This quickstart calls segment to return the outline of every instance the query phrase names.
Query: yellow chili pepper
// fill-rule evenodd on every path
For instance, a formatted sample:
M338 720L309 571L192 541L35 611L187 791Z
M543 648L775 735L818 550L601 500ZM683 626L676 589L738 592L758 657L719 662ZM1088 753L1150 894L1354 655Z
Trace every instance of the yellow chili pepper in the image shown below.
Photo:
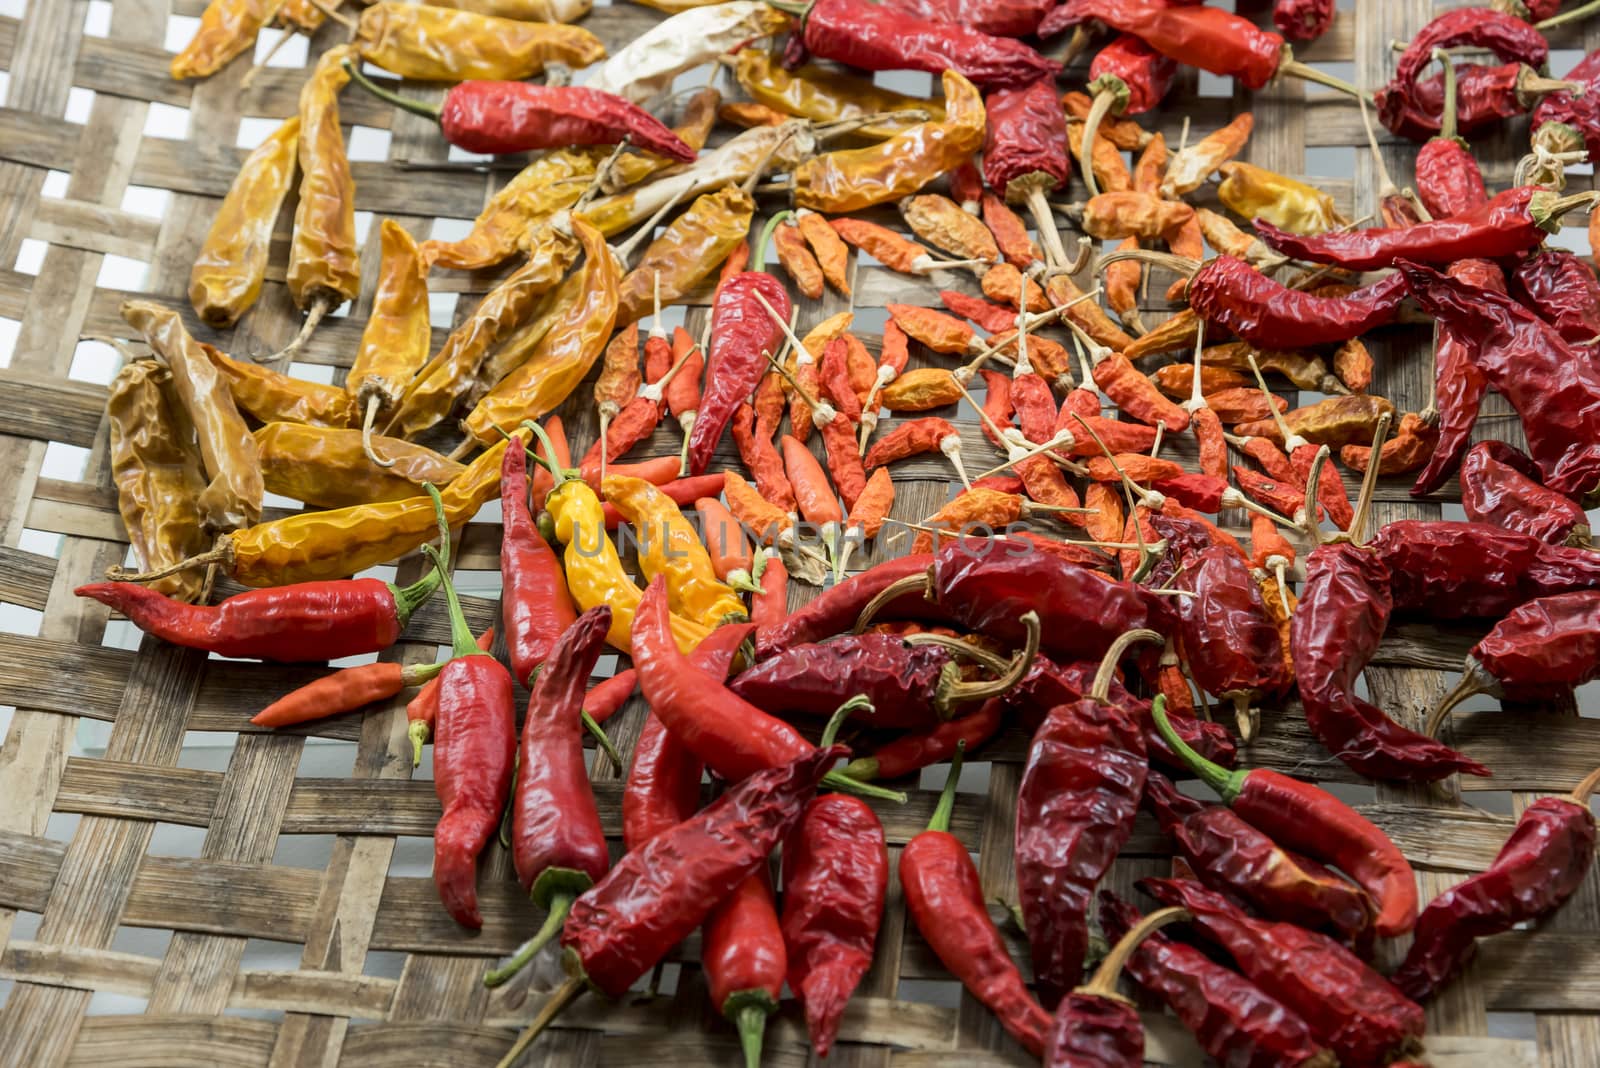
M179 80L209 76L253 45L259 32L276 14L282 0L211 0L201 15L200 25L195 34L181 52L174 56L169 69L172 77Z
M738 52L731 65L734 77L753 100L781 112L823 124L873 113L921 109L930 121L941 121L945 115L942 102L911 96L883 89L860 77L808 64L790 72L774 61L773 54L763 49L747 48ZM903 120L887 119L857 131L864 138L883 140L914 127L922 119L912 115Z
M952 372L946 368L915 368L902 373L882 391L881 398L885 407L896 412L931 410L955 403L962 399L962 393Z
M510 426L544 416L567 398L592 367L612 333L617 315L620 267L600 232L576 215L572 219L574 233L585 254L583 294L553 325L530 358L483 396L464 423L470 435L486 444L499 438L496 426Z
M171 372L174 391L194 428L208 482L197 503L208 527L222 532L255 523L260 516L264 491L256 446L230 392L227 378L208 355L207 348L190 336L175 310L144 301L128 301L120 309L125 320L138 329Z
M571 23L586 16L592 10L592 0L430 0L432 6L463 10L499 18L535 22Z
M424 241L419 247L426 264L473 271L497 265L514 255L523 237L533 225L576 203L608 149L576 148L549 152L525 167L491 198L467 236L456 242ZM618 162L638 157L624 156Z
M707 549L676 503L647 480L629 476L609 475L601 482L604 499L613 505L633 528L637 539L640 568L647 583L662 574L666 579L671 610L680 616L710 628L729 621L740 621L747 617L743 603L732 588L717 578Z
M919 194L902 199L898 206L911 231L923 241L959 258L979 260L992 265L1000 260L1000 253L994 236L982 222L948 197L937 194Z
M476 374L491 349L531 321L541 297L561 279L576 253L576 243L550 227L537 227L544 250L495 286L467 319L452 332L441 348L413 379L386 431L393 436L411 437L443 420L474 384Z
M955 169L982 146L986 127L984 106L978 90L958 72L946 71L943 76L946 114L943 120L919 124L871 147L827 153L810 158L792 171L793 193L796 205L826 212L852 212L914 193L933 179Z
M377 438L372 446L394 465L386 468L373 464L364 451L362 434L354 429L330 429L275 421L255 431L266 490L318 507L329 508L406 499L420 494L425 481L443 487L462 474L465 467L419 445L397 439Z
M307 34L315 32L326 20L328 16L324 11L313 5L310 0L283 0L276 17L279 24Z
M463 407L470 410L496 385L528 360L561 316L577 302L583 290L585 276L579 272L570 274L555 289L541 297L529 321L500 342L483 362L463 399Z
M240 411L261 422L290 422L330 428L352 427L358 417L354 401L342 388L290 376L258 364L237 360L206 343L197 344L222 375L235 403Z
M381 266L372 311L364 329L358 352L344 387L362 414L363 433L370 435L376 412L396 405L416 373L427 360L431 342L426 271L413 237L393 219L384 219L381 229Z
M455 82L470 80L521 80L541 73L550 62L581 69L605 57L607 50L597 37L581 27L499 18L467 11L382 0L363 11L357 36L361 58L400 77L422 81Z
M179 417L175 400L167 397L172 375L153 360L143 359L127 363L112 382L107 404L112 474L124 527L141 566L149 570L162 569L204 551L208 543L198 503L206 485L200 457L187 437L188 419ZM173 574L151 585L160 592L184 601L197 601L203 586L203 572Z
M349 45L338 45L324 53L299 94L300 130L298 156L301 179L287 274L288 287L297 307L309 311L303 328L284 353L298 351L324 314L358 295L360 280L359 249L355 232L354 209L355 188L340 126L338 93L350 80L341 63L355 53Z
M701 196L650 243L637 265L622 279L617 322L627 324L645 317L653 308L656 281L659 277L661 305L666 306L681 300L709 276L748 235L756 204L749 194L735 185Z
M697 151L703 148L717 120L722 97L720 91L708 86L691 95L684 107L681 121L673 127L674 133L686 144ZM679 166L677 161L648 152L633 152L617 157L603 185L607 192L615 192L626 189L669 167Z
M603 507L593 489L580 479L567 479L550 492L544 504L553 519L556 538L564 544L563 559L569 593L580 612L605 604L613 610L607 642L620 652L631 654L631 632L633 620L642 593L624 569L620 558L606 531ZM669 617L673 634L681 652L690 653L709 631L699 624L674 615Z
M266 272L272 234L280 206L294 176L300 121L296 115L287 120L247 157L218 211L190 274L189 298L197 314L208 324L219 329L231 326L258 298Z
M1233 158L1243 149L1253 128L1253 115L1244 111L1228 124L1172 156L1160 189L1161 195L1171 198L1183 195L1196 189L1224 163Z
M1218 197L1228 209L1247 219L1262 218L1282 229L1298 234L1319 234L1343 225L1348 222L1338 211L1331 196L1307 184L1247 163L1230 161L1219 168L1224 177L1217 190Z

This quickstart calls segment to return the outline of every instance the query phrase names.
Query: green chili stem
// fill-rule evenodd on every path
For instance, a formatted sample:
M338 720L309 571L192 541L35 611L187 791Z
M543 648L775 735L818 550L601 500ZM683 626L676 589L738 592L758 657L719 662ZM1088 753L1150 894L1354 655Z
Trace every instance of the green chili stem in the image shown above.
M778 225L794 214L792 210L786 209L775 214L766 222L759 234L757 243L752 252L751 268L752 272L764 272L766 262L766 249Z
M580 711L580 718L583 725L618 770L624 770L624 765L619 753L600 724L594 720L588 711Z
M477 647L475 638L466 620L454 586L448 575L444 575L443 583L449 608L452 638L452 653L454 657L462 657L472 655L490 655ZM432 559L440 572L444 572L445 564L432 545L424 545L421 550Z
M952 759L949 774L927 829L933 831L948 832L955 801L955 795L966 748L966 739L960 739L957 743L956 752Z
M862 694L851 698L839 706L829 720L819 742L819 748L826 748L834 744L836 737L844 722L853 711L864 710L870 715L876 710L868 698Z
M749 1004L740 1009L737 1015L736 1024L745 1058L747 1068L760 1068L764 1033L768 1014L766 1010L754 1004Z
M485 986L493 988L501 985L514 976L533 959L535 955L559 933L576 897L573 893L562 892L553 895L545 921L538 932L521 946L509 960L502 965L485 973L482 980Z
M406 111L429 118L437 123L441 121L441 109L432 107L422 102L405 97L381 87L361 72L350 60L346 59L341 63L345 70L355 82L372 95Z
M536 452L529 451L530 457L551 472L557 486L572 478L566 470L557 463L557 454L552 441L543 427L530 420L525 420L522 425L527 428L537 438L544 450L546 457L539 457Z
M1151 714L1158 731L1163 739L1195 774L1206 784L1222 796L1224 803L1231 804L1241 790L1246 772L1232 772L1209 760L1189 746L1176 732L1166 714L1164 695L1157 695L1152 703Z

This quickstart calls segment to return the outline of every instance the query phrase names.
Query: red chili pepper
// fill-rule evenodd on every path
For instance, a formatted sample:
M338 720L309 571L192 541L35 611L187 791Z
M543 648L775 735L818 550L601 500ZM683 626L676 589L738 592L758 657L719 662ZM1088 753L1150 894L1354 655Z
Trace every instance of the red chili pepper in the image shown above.
M1168 478L1153 479L1151 485L1153 490L1189 509L1214 515L1228 505L1229 494L1238 495L1225 481L1206 474L1187 472Z
M395 106L439 123L446 142L473 153L497 155L584 145L609 145L628 140L634 147L684 163L694 162L697 151L646 111L622 97L606 91L573 86L542 85L518 81L468 80L449 88L440 108L386 90L369 79L347 59L343 67L362 88Z
M950 197L959 204L966 213L976 216L981 214L981 200L984 193L983 180L973 159L968 159L949 174Z
M1600 779L1598 772L1587 777L1569 796L1540 798L1527 807L1490 867L1445 891L1432 901L1419 918L1412 947L1391 980L1402 992L1419 1002L1430 999L1475 957L1477 940L1550 915L1572 896L1588 876L1594 861L1596 830L1589 799Z
M994 193L984 192L981 201L981 209L983 221L995 238L997 246L1008 264L1020 271L1026 270L1041 259L1040 251L1035 245L1023 220Z
M866 468L874 468L913 456L940 451L942 442L953 435L959 439L958 431L947 421L937 417L924 417L903 422L890 433L875 442L864 458Z
M1417 196L1432 217L1442 218L1476 209L1488 201L1488 196L1478 164L1458 134L1458 87L1456 67L1448 61L1441 77L1441 114L1438 134L1428 140L1419 151L1416 162Z
M1170 722L1159 706L1152 706L1152 717L1168 744L1200 779L1221 795L1222 803L1281 845L1340 868L1370 895L1377 909L1374 926L1377 933L1389 938L1410 930L1416 919L1417 903L1416 877L1402 853L1379 829L1341 801L1320 788L1267 769L1228 771L1201 757L1172 730ZM1297 622L1306 608L1303 598Z
M1590 346L1585 351L1594 352L1593 346L1600 337L1600 283L1593 269L1576 254L1559 249L1545 249L1519 262L1513 275L1521 301L1555 328L1562 338L1576 346Z
M1538 469L1521 451L1500 441L1485 441L1473 446L1468 452L1461 472L1462 504L1469 520L1486 523L1527 534L1553 545L1588 545L1589 527L1586 513L1569 499L1542 486Z
M1542 70L1548 61L1549 46L1543 34L1524 19L1489 8L1461 8L1439 14L1414 35L1396 63L1396 72L1390 86L1408 94L1422 72L1432 62L1434 50L1460 46L1471 46L1493 52L1504 61L1523 63Z
M999 334L1015 328L1016 314L1014 310L991 301L950 290L940 290L940 301L952 312L975 323L990 334Z
M525 453L521 447L506 448L501 470L501 498L503 531L501 551L502 593L501 602L513 676L524 686L578 617L567 589L562 563L539 532L529 509Z
M987 904L979 876L965 844L948 832L961 760L959 750L928 828L912 838L901 851L898 872L908 914L941 961L1029 1052L1041 1056L1051 1019L1048 1013L1034 1000L988 915Z
M987 129L983 155L984 173L988 186L1011 203L1027 203L1050 259L1063 264L1068 261L1044 197L1066 186L1072 173L1067 154L1067 121L1057 97L1054 79L1039 78L1022 86L996 89L986 94Z
M884 367L893 369L896 376L904 371L909 359L909 340L904 331L891 319L884 324L879 360L880 374Z
M379 662L341 669L296 689L273 702L250 719L254 725L276 728L291 726L354 710L373 702L394 696L406 687L423 685L434 680L444 664L430 664L406 666L391 662Z
M757 431L755 410L747 403L743 403L736 410L731 423L733 436L742 461L753 479L762 497L785 512L794 513L797 507L794 491L785 472L783 461L770 438Z
M710 556L714 572L718 579L741 591L759 594L760 588L753 580L754 559L750 544L736 518L719 499L707 496L695 500L695 508L699 520L701 538Z
M1439 439L1432 456L1411 490L1413 497L1436 491L1458 466L1469 444L1481 400L1488 388L1487 379L1471 358L1474 346L1470 337L1442 322L1438 326L1438 337L1434 359L1435 368L1434 407L1438 414ZM1503 294L1507 293L1506 280L1500 268L1490 260L1463 260L1447 269L1449 275L1466 285Z
M549 449L543 439L536 439L535 455L551 465L565 469L572 466L569 444L564 431L564 426L559 416L551 416L544 422L545 436L549 438ZM552 473L542 463L535 467L530 479L532 509L537 512L543 509L545 500L555 485Z
M1393 321L1407 293L1404 281L1393 274L1346 297L1321 297L1287 287L1239 259L1221 254L1206 263L1189 282L1188 299L1192 308L1205 320L1265 349L1297 349L1341 342Z
M669 828L689 819L700 806L700 789L703 765L664 725L652 711L646 718L635 746L622 797L622 821L624 845L630 852ZM754 629L752 623L719 626L699 644L688 659L693 667L719 683L725 679L741 645Z
M1600 100L1596 96L1596 90L1600 88L1600 50L1588 54L1564 76L1565 80L1583 86L1584 92L1578 95L1568 91L1545 95L1531 112L1531 126L1534 144L1546 146L1547 151L1578 150L1587 149L1591 161L1600 153Z
M1189 427L1190 417L1188 412L1163 395L1158 388L1125 357L1080 334L1080 339L1084 341L1091 364L1090 376L1098 388L1129 417L1150 426L1161 425L1169 432L1180 433Z
M1137 886L1166 905L1180 905L1192 913L1194 927L1224 949L1247 978L1268 989L1304 1018L1316 1039L1333 1051L1344 1065L1382 1065L1417 1048L1424 1026L1423 1011L1353 954L1329 937L1288 924L1252 919L1222 896L1191 881L1143 878Z
M584 703L584 710L596 724L603 724L620 710L637 689L637 673L630 668L598 683L588 691Z
M1000 435L1013 426L1012 417L1015 411L1011 395L1011 379L999 372L986 370L979 371L985 383L985 393L982 408L983 418L981 423L985 436L997 447L1005 449L1009 443Z
M1600 555L1585 548L1552 546L1532 536L1479 523L1436 522L1403 519L1383 526L1370 544L1390 570L1386 581L1397 611L1423 613L1442 619L1484 618L1498 619L1526 601L1555 594L1600 588Z
M1022 43L944 21L920 18L861 0L816 0L804 13L800 38L809 54L864 70L919 70L938 75L953 69L981 88L1027 85L1041 78L1052 79L1060 74L1061 66Z
M1455 134L1471 136L1490 133L1507 119L1522 115L1547 95L1570 89L1570 82L1542 77L1533 66L1524 63L1512 62L1499 65L1467 64L1451 67L1451 76L1456 83ZM1446 110L1451 93L1443 73L1416 82L1407 90L1392 82L1374 92L1379 121L1394 134L1420 142L1451 129Z
M558 640L532 687L521 739L512 806L512 854L518 880L535 905L547 912L542 928L503 964L484 975L485 986L499 986L518 972L558 934L575 899L606 874L610 860L584 758L582 714L586 681L603 648L612 610L604 604L584 613Z
M439 703L440 678L436 675L421 686L407 706L408 731L413 747L413 766L420 765L422 749L432 736L437 719ZM478 648L487 652L493 645L496 629L491 626L479 635L477 642Z
M1364 955L1370 954L1372 935L1372 905L1367 895L1344 878L1318 862L1283 849L1229 808L1205 803L1179 793L1171 781L1153 770L1146 779L1144 802L1202 882L1214 890L1242 901L1267 918L1332 933Z
M1292 516L1304 504L1304 486L1297 488L1274 480L1251 469L1236 465L1231 470L1242 491L1260 503L1284 515ZM1252 515L1252 526L1259 517L1271 527L1271 521L1264 517Z
M478 648L467 625L452 582L444 574L443 583L449 607L454 657L441 672L434 752L434 783L443 812L434 832L434 880L446 910L459 924L476 930L483 925L477 901L477 858L498 828L511 783L516 742L513 682L509 672L493 657ZM430 545L424 547L442 576L445 566Z
M935 764L950 760L962 744L968 750L974 750L996 735L1003 723L1005 708L1004 698L995 698L985 702L973 712L948 721L922 733L906 733L876 750L872 756L852 760L845 770L846 774L863 780L900 778Z
M763 863L712 910L703 928L701 958L711 1002L738 1030L747 1065L759 1065L766 1019L777 1010L788 966L784 936L780 927L770 875Z
M1090 65L1086 89L1097 101L1103 96L1109 97L1107 109L1112 115L1137 115L1153 110L1167 94L1177 74L1178 64L1154 49L1136 35L1124 33L1119 35L1097 53ZM1085 144L1094 134L1091 119L1085 118ZM1091 117L1095 108L1091 105Z
M846 549L841 551L841 557L854 540L872 540L879 533L893 505L895 496L894 483L887 469L881 469L874 472L847 515L845 527Z
M847 510L853 512L866 489L867 478L851 423L843 411L836 411L832 419L820 427L826 452L828 469L834 485Z
M1468 345L1468 356L1493 388L1504 395L1521 416L1530 454L1544 474L1546 487L1569 496L1585 495L1600 485L1600 370L1587 353L1566 343L1554 328L1506 296L1469 286L1421 265L1403 262L1397 264L1423 309L1462 334Z
M862 416L862 406L851 381L848 364L849 343L842 335L830 341L826 347L819 368L819 382L827 399L831 401L837 411L845 415L852 424L859 424Z
M1321 37L1331 26L1337 11L1335 0L1275 0L1273 12L1273 23L1287 39L1295 41L1310 41Z
M952 23L999 37L1023 37L1034 33L1045 13L1051 6L1053 0L888 0L887 6L930 21Z
M865 608L887 588L911 575L923 575L933 562L933 554L913 554L886 561L830 587L799 609L787 615L774 626L759 626L756 635L756 654L759 661L798 644L818 641L850 631ZM880 606L877 613L885 619L904 618L935 621L947 620L948 615L927 604L919 590L906 590Z
M1132 640L1160 640L1155 632L1134 630L1118 638L1106 653L1089 694L1081 700L1052 709L1032 739L1017 799L1015 862L1018 893L1031 946L1034 974L1043 1006L1052 1008L1079 983L1088 939L1087 915L1094 889L1131 833L1147 767L1143 735L1131 712L1109 700L1110 674Z
M1301 1017L1262 988L1188 944L1157 933L1143 941L1128 960L1127 970L1141 990L1164 1001L1194 1036L1203 1050L1220 1064L1272 1068L1334 1068L1334 1055L1320 1046ZM1107 938L1120 938L1142 918L1137 910L1108 891L1100 892L1100 921Z
M789 213L776 213L758 238L751 269L735 274L719 286L713 302L711 329L712 345L706 368L706 387L693 428L689 431L687 471L698 476L706 471L713 452L737 406L752 394L767 367L763 353L776 353L781 335L776 320L787 322L792 306L784 283L764 270L765 253L771 229Z
M380 651L393 645L414 612L440 584L440 574L436 571L404 588L374 578L307 582L243 592L212 606L182 603L145 586L123 581L94 583L75 588L76 596L92 598L120 612L144 632L171 643L232 658L250 658L289 663L318 662Z
M853 991L871 964L887 891L888 857L884 832L878 817L864 802L837 793L811 800L783 849L784 904L781 929L788 956L788 983L802 1003L812 1046L818 1057L826 1057L834 1042L842 1014Z

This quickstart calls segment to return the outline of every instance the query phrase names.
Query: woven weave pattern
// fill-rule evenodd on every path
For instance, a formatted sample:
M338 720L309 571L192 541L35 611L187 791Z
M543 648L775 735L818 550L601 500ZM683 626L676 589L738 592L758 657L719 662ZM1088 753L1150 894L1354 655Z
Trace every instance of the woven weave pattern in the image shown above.
M282 280L292 207L281 215L264 295L235 331L220 334L197 324L184 296L193 256L241 160L241 124L292 114L305 69L269 67L243 92L248 56L208 80L182 84L167 77L171 17L197 18L202 0L28 0L19 17L0 16L0 70L9 71L0 118L0 319L20 323L0 390L0 601L43 614L36 634L0 633L0 704L17 707L0 752L0 979L13 981L0 1011L0 1065L403 1065L492 1063L540 1001L481 987L484 966L529 936L541 916L519 893L506 851L491 845L480 881L485 928L470 935L442 912L431 878L390 874L398 838L429 837L439 812L431 783L412 774L402 697L386 708L273 734L249 726L249 715L319 670L226 662L146 638L136 652L103 646L108 612L71 592L128 554L106 458L105 384L73 376L80 335L127 335L117 307L128 294L98 284L109 256L146 264L143 295L181 309L195 334L243 357L276 352L300 324ZM1444 1066L1592 1066L1600 1043L1600 883L1594 876L1542 930L1499 936L1429 1010L1429 1061ZM1030 1058L953 982L911 926L893 879L875 963L850 1006L830 1065L1029 1064ZM363 256L363 297L342 317L327 319L298 360L343 380L378 277L378 218L393 217L421 239L442 219L471 219L506 175L416 168L448 157L436 126L350 89L340 100L345 125L387 132L387 159L354 162L358 211L371 214ZM1375 174L1355 107L1298 83L1213 97L1191 75L1153 122L1176 145L1186 114L1198 136L1250 107L1257 121L1245 158L1280 172L1312 175L1352 218L1372 210ZM1344 785L1417 866L1425 900L1493 858L1512 822L1420 787L1363 784L1313 743L1295 704L1269 712L1245 761ZM735 1035L708 1007L692 940L679 950L675 992L616 1004L583 998L531 1052L527 1063L553 1066L737 1064ZM1450 741L1495 770L1493 780L1447 781L1448 790L1511 792L1513 809L1571 787L1600 762L1600 724L1567 705L1457 715ZM1026 737L1014 728L976 754L988 767L987 792L960 794L952 829L976 854L988 896L1014 901L1011 826ZM1394 626L1366 678L1374 700L1415 728L1478 633L1413 624ZM1372 87L1390 75L1390 39L1405 39L1432 14L1429 0L1361 0L1298 57ZM1414 411L1429 397L1426 328L1378 333L1375 391ZM871 332L886 301L935 305L940 286L978 293L971 277L947 273L920 281L862 265L854 305ZM948 469L934 456L898 465L895 518L919 520L948 498ZM1167 845L1144 815L1108 882L1120 892L1166 866ZM438 598L383 657L431 663L450 633ZM356 743L353 768L338 779L298 776L307 735ZM642 7L599 7L584 23L614 50L662 17ZM799 1014L789 1002L768 1031L766 1064L799 1066L810 1058ZM1491 186L1507 185L1527 128L1520 122L1476 146ZM935 794L923 788L904 807L877 805L894 855L931 815ZM188 732L238 732L223 772L179 767ZM1149 1013L1151 1061L1195 1066L1202 1058L1172 1019ZM500 528L478 521L461 536L457 568L496 571ZM332 856L320 871L274 863L284 836L332 835ZM1398 478L1379 484L1378 520L1440 516L1439 500L1413 503ZM458 293L458 319L498 277L439 270L429 280L435 298ZM206 829L199 857L159 856L149 848L157 823ZM599 755L592 772L607 831L620 838L620 772ZM594 440L597 425L586 385L560 411L578 455ZM246 962L251 938L303 946L297 970L263 971ZM120 926L174 931L163 956L111 949ZM50 442L89 450L79 481L41 475ZM69 756L81 719L110 724L102 757ZM961 421L973 472L999 461L969 410ZM154 107L187 110L183 140L145 134ZM96 991L146 1000L143 1015L88 1014ZM625 755L644 721L638 698L607 726ZM845 306L831 293L800 305L800 331ZM1599 25L1559 30L1556 49L1600 47ZM1402 186L1411 172L1413 146L1385 141L1388 164ZM160 218L128 210L142 188L168 191ZM19 549L25 530L61 536L54 556ZM494 599L465 598L475 631L499 618ZM80 816L70 835L45 835L52 812ZM345 37L331 22L310 42L311 57ZM1515 438L1515 421L1486 420L1479 435ZM32 938L16 938L18 912L42 915ZM676 436L661 429L645 454L676 452ZM1502 1028L1490 1038L1490 1014L1533 1013ZM398 970L373 967L372 953L406 955ZM881 544L853 564L864 568L895 549ZM1353 169L1354 179L1319 180L1318 169ZM400 582L419 575L415 556L398 564ZM704 320L703 299L686 317L695 334ZM1167 454L1193 460L1186 436ZM735 462L726 442L713 466Z

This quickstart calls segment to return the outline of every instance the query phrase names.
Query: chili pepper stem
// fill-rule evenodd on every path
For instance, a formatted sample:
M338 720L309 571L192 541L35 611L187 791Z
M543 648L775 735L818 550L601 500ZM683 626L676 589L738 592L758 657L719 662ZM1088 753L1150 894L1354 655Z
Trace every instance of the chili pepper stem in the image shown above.
M1497 679L1488 672L1476 658L1469 655L1464 660L1462 677L1436 708L1430 713L1422 733L1431 738L1435 738L1454 707L1470 697L1482 694L1498 697L1503 696L1503 689Z
M431 732L428 723L423 720L413 720L408 727L408 735L412 744L413 758L413 767L420 766L424 746L429 740Z
M869 699L863 695L856 695L843 703L837 708L828 721L818 743L819 748L826 748L833 745L838 733L846 719L854 712L863 710L870 715L876 711Z
M559 933L576 898L575 894L565 891L558 891L551 896L549 909L540 930L520 946L507 961L484 974L483 982L486 987L493 988L500 986L517 974Z
M249 90L262 69L268 66L270 62L289 40L298 35L296 30L286 25L281 30L280 35L277 40L262 59L251 66L239 83L240 93Z
M1013 445L1008 448L1009 460L978 475L980 479L994 475L1011 468L1021 461L1049 452L1063 445L1071 445L1076 439L1069 430L1063 430L1053 435L1043 443L1028 449L1020 449ZM1082 473L1081 468L1069 461L1063 461L1072 468L1080 468L1073 473ZM1055 509L1078 512L1082 509L1070 509Z
M1157 694L1152 702L1151 715L1160 735L1198 778L1221 796L1225 804L1230 804L1240 791L1248 771L1231 772L1209 760L1197 752L1175 732L1166 714L1164 695Z
M1318 494L1323 468L1331 456L1331 450L1325 445L1320 447L1313 461L1305 489L1305 502L1300 513L1295 518L1317 546L1326 542L1317 520Z
M263 362L292 361L308 342L312 334L322 319L331 311L344 301L343 297L331 291L318 291L312 300L305 319L299 331L289 344Z
M379 86L367 76L349 59L344 59L341 64L349 77L369 93L386 102L405 111L430 119L436 123L441 122L441 109L427 104L421 101L405 97Z
M1021 176L1013 181L1013 187L1022 182L1024 190L1024 201L1033 219L1044 247L1050 273L1074 273L1070 268L1062 241L1048 204L1044 183L1050 179L1042 173ZM1027 287L1019 287L1019 296L1026 295L1021 292ZM1085 172L1087 181L1090 176Z
M1172 923L1192 920L1193 916L1188 910L1180 907L1168 907L1149 914L1127 932L1110 950L1101 962L1089 983L1076 989L1073 993L1112 998L1121 1001L1126 1001L1116 990L1117 980L1128 959L1145 939L1159 929Z
M900 597L913 592L920 592L929 600L933 600L934 578L931 566L927 572L914 575L908 575L888 585L870 600L863 608L852 630L853 634L861 634L870 626L877 613L885 606Z
M1104 654L1093 679L1089 696L1099 703L1107 703L1109 699L1109 687L1122 656L1131 645L1142 642L1160 644L1164 643L1164 637L1156 631L1148 629L1135 629L1119 635Z
M1587 807L1591 796L1597 788L1600 788L1600 769L1596 769L1587 776L1568 796L1574 803Z
M1390 412L1382 412L1377 421L1370 452L1370 459L1362 484L1348 534L1351 543L1359 546L1365 543L1367 523L1375 491L1378 471L1381 465L1378 458L1392 419Z
M756 1003L748 1003L739 1008L734 1021L739 1037L747 1068L759 1068L761 1057L765 1026L771 1010Z
M551 994L536 1017L519 1036L511 1048L497 1063L496 1068L512 1068L526 1050L565 1007L586 990L585 980L580 977L572 977L567 980Z
M927 826L928 831L948 832L955 801L955 795L965 754L966 739L958 739L956 747L956 751L952 758L946 782L942 788L939 800Z
M1600 0L1591 0L1590 3L1583 4L1570 10L1551 17L1535 24L1535 28L1542 32L1572 22L1579 21L1600 10Z
M622 244L615 247L612 252L625 267L637 247L648 238L653 237L657 226L694 188L687 185L680 188Z
M380 467L387 469L395 466L396 461L392 459L386 460L376 454L372 445L373 424L381 403L381 397L375 392L367 397L362 429L362 441L363 451L370 461Z
M1294 450L1309 443L1303 438L1291 431L1282 413L1275 404L1273 395L1267 386L1253 351L1247 354L1247 360L1257 381L1258 387L1262 393L1272 418L1284 440L1283 448L1285 453L1292 456Z
M996 679L985 682L969 682L961 679L959 665L948 663L942 671L934 701L934 709L943 720L952 718L956 707L962 704L1001 695L1016 686L1026 674L1037 655L1041 636L1040 620L1036 612L1030 611L1021 616L1020 620L1026 628L1025 648L1014 656L1005 674Z
M109 566L104 573L107 580L112 581L147 583L155 581L191 568L220 564L226 567L232 564L234 556L230 541L219 539L220 543L208 552L194 556L157 570L142 572L132 572L119 565Z
M1371 95L1367 92L1358 88L1352 84L1294 59L1291 47L1286 44L1283 48L1275 77L1290 76L1296 77L1328 87L1363 100Z
M959 656L964 656L976 661L989 670L997 673L1006 671L1009 665L1008 661L963 639L936 633L915 633L905 636L902 640L909 645L934 645L946 649Z
M597 745L619 771L625 768L622 758L602 726L592 717L588 711L580 711L580 721L584 727L594 739Z
M1358 95L1357 100L1366 138L1379 175L1379 187L1377 194L1379 201L1393 195L1398 195L1399 191L1393 180L1379 147L1369 111L1364 97Z

